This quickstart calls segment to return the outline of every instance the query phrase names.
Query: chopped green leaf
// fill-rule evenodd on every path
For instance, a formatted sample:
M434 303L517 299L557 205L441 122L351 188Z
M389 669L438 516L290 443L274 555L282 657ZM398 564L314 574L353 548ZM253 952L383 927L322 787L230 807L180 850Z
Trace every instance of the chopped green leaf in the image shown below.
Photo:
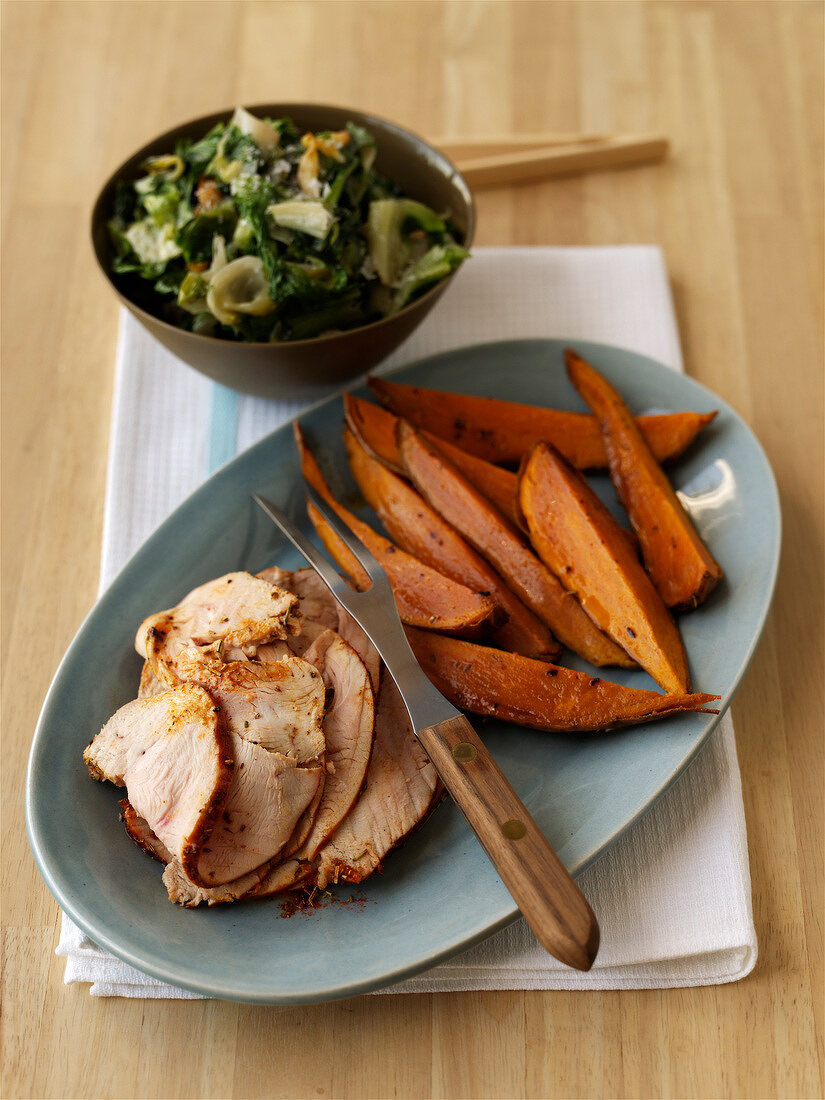
M458 267L469 254L466 250L455 244L433 246L404 273L393 303L393 312L403 308L415 296L423 290L444 279Z
M191 218L177 231L177 242L187 262L202 262L211 260L213 237L220 235L226 238L232 236L238 217L235 205L229 199L208 210Z
M318 130L320 195L314 199L301 190L298 168L306 152L302 133L290 118L260 119L240 107L228 122L215 125L201 140L178 140L173 151L160 150L143 164L144 174L135 180L120 180L115 187L109 231L112 272L128 280L147 280L149 296L155 294L158 315L181 327L227 340L306 340L327 331L355 327L395 311L455 268L467 254L456 243L456 229L434 210L403 195L398 186L375 171L375 138L364 128L349 122L343 140L332 130Z

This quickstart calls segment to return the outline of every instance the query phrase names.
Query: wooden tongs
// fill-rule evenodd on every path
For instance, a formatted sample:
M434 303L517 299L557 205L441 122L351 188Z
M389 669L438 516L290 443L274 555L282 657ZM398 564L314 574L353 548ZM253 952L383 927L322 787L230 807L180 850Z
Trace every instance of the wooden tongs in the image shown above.
M470 186L478 189L565 175L571 175L618 167L657 162L666 158L669 152L669 141L665 136L658 134L605 135L597 134L524 134L469 138L445 137L433 139L433 143L452 160Z

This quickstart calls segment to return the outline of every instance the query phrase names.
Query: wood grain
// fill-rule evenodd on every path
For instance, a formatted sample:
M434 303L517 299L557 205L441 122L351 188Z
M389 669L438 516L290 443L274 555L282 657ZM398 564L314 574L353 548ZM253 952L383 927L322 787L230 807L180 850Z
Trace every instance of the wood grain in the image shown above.
M669 149L668 139L661 135L643 135L635 136L618 135L603 138L600 142L574 141L558 147L534 148L459 157L456 164L468 184L475 189L506 186L556 177L603 171L618 168L659 162L667 157Z
M8 1097L567 1097L572 1096L821 1097L823 1093L822 667L823 581L823 10L820 2L475 2L49 3L8 1L2 5L3 562L3 946L2 1095ZM754 974L737 985L667 991L564 993L505 992L375 997L298 1010L208 1002L96 1001L84 986L62 986L63 961L54 957L59 915L28 854L22 819L23 778L32 729L58 660L95 597L118 307L95 270L86 228L95 191L110 170L148 138L180 120L236 103L280 98L351 104L395 119L424 134L488 134L660 132L671 138L671 157L659 165L479 192L479 244L661 244L668 262L688 372L732 404L758 434L778 475L785 531L779 588L764 638L734 703L760 955Z

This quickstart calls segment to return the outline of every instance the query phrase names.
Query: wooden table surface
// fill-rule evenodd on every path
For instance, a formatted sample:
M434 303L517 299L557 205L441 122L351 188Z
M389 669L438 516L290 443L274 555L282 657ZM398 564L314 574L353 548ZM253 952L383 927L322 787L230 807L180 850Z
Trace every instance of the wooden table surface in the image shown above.
M3 3L3 722L3 901L5 977L2 1094L6 1097L493 1097L645 1096L821 1097L823 1085L822 787L823 461L822 258L823 11L821 3L372 3L39 3ZM785 530L781 574L767 629L733 708L741 764L760 955L754 974L736 985L669 991L564 993L510 992L380 997L307 1008L91 999L86 986L63 987L63 961L54 957L60 914L30 859L23 824L23 771L38 710L61 655L95 598L118 308L93 263L87 234L91 202L101 181L133 148L179 120L235 103L281 98L347 104L374 111L428 134L659 130L672 137L669 164L481 193L478 244L570 245L656 242L664 248L671 274L688 372L733 404L762 440L780 483Z

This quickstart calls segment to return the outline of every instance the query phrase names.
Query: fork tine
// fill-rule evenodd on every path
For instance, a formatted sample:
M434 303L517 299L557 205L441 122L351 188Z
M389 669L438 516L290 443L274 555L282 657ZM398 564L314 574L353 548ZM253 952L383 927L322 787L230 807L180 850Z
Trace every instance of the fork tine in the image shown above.
M347 606L347 599L354 594L330 563L287 516L269 501L254 492L252 497L258 505L276 524L293 545L319 574L326 584L341 603Z
M373 584L381 578L386 576L384 569L371 552L349 529L340 519L328 504L314 488L307 483L306 488L308 498L323 517L333 531L341 540L358 560L365 570Z
M276 524L316 571L338 602L359 623L376 647L399 690L416 729L426 728L443 719L444 713L454 718L458 713L422 673L405 634L398 612L394 594L387 574L367 549L340 528L338 517L331 516L327 507L315 497L309 499L356 556L373 579L371 587L362 593L351 589L338 574L330 563L291 520L274 505L257 494L253 494L253 499Z

